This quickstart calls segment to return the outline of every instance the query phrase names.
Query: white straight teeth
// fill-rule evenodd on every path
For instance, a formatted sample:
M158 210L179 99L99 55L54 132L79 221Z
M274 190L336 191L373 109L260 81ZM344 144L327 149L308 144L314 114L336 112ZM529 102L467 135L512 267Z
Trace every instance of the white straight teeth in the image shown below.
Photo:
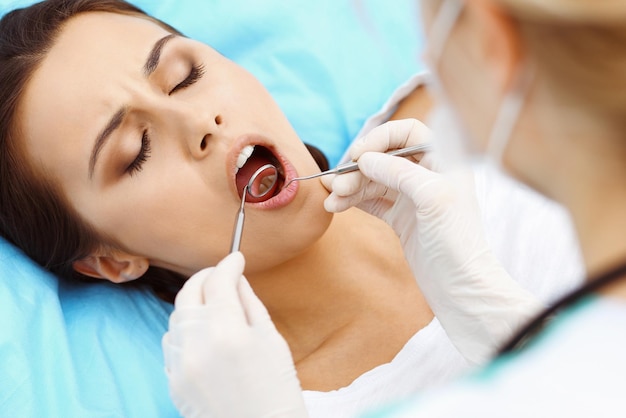
M254 151L255 146L253 145L247 145L249 146L244 147L238 157L236 163L237 169L239 169L244 166L247 161Z

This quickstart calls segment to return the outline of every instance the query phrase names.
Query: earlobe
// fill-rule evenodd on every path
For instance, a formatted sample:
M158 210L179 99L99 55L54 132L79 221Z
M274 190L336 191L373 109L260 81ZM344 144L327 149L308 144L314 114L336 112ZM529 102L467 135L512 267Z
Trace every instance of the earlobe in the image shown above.
M149 262L146 258L115 251L102 255L92 255L76 261L73 264L74 271L93 278L101 279L105 279L115 283L121 283L137 279L143 275L149 269Z

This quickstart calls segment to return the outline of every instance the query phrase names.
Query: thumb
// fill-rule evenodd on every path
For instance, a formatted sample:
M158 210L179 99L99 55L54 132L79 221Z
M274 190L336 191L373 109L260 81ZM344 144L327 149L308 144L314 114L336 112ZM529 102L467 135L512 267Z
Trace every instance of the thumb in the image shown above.
M239 280L243 273L245 266L245 260L241 252L235 252L228 255L216 265L212 272L211 277L204 281L203 290L204 301L207 305L216 299L224 298L227 294L231 300L237 299L236 287Z

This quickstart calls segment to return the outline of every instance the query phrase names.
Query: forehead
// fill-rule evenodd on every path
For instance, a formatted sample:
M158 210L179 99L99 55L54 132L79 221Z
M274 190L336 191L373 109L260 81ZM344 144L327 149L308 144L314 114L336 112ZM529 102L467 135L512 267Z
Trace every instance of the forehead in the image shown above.
M79 150L92 142L106 120L122 105L129 86L142 76L142 68L146 58L155 41L166 35L167 31L150 20L135 16L97 12L89 12L71 18L63 27L58 37L29 82L20 105L21 130L25 135L25 143L28 154L38 159L39 154L47 156L44 160L67 159L76 153L61 152L68 147Z

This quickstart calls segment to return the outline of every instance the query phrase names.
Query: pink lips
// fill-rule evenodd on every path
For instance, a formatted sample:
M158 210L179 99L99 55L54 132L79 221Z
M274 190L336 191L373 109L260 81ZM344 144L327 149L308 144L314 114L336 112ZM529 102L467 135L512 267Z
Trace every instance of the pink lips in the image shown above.
M246 135L238 139L229 154L227 159L233 181L233 188L237 196L241 196L238 190L237 178L235 174L237 170L235 164L237 157L243 148L248 145L260 145L268 149L282 165L285 179L283 184L286 184L291 179L298 176L295 168L287 159L277 152L273 145L270 144L268 140L263 137L255 135ZM254 208L268 210L277 209L285 206L292 202L295 198L299 187L298 182L292 182L289 186L283 189L277 194L269 199L262 201L254 201L257 200L247 195L247 205Z

